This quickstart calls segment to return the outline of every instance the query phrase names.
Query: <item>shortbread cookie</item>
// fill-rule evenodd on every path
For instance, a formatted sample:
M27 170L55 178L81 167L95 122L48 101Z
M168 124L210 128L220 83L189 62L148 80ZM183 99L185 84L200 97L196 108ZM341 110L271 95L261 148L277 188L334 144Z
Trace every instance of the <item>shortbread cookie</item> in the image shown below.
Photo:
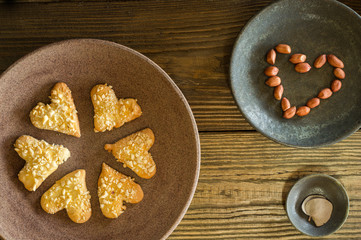
M102 165L102 171L99 177L98 184L98 194L100 205L101 210L104 216L108 218L116 218L125 211L126 207L123 205L123 201L130 203L137 203L142 200L144 195L141 186L135 183L134 180L127 176L122 174L104 163Z
M70 219L76 223L83 223L87 221L90 217L92 212L91 207L90 199L91 197L89 191L87 190L86 183L85 179L86 171L82 169L78 169L66 175L55 183L55 184L42 195L41 200L41 206L47 213L54 214L59 211L65 208Z
M126 137L120 140L114 144L106 144L105 149L113 154L118 161L122 163L124 167L128 167L132 170L139 176L143 178L149 179L155 174L156 170L156 165L151 155L148 151L152 146L155 138L152 129L147 128Z
M109 131L115 128L119 128L125 123L133 120L141 116L142 112L140 107L137 103L137 100L131 98L118 100L111 86L103 85L96 85L91 91L91 97L94 108L94 132L103 132L107 130Z
M24 135L16 140L15 146L15 150L19 155L22 158L26 161L25 165L18 175L19 180L23 183L26 189L30 191L35 191L47 177L51 174L57 169L59 165L66 161L70 156L70 151L66 148L61 145L56 145L47 143L43 140L38 140L30 136Z
M46 105L40 102L36 107L34 107L30 114L30 118L33 125L38 128L42 129L51 130L63 133L77 137L80 137L80 131L79 124L76 107L75 107L71 92L67 85L64 83L56 83L51 92L51 103Z

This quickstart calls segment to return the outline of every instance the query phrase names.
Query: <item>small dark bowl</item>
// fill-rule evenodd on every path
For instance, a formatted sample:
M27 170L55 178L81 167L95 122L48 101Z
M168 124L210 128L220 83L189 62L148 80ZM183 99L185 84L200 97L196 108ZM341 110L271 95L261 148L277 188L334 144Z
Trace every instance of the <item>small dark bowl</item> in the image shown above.
M349 212L349 200L345 188L334 178L330 176L322 174L316 174L307 176L301 179L293 186L288 195L286 203L286 209L288 217L293 225L301 232L307 235L315 237L319 237L331 234L338 230L346 220ZM333 204L333 211L330 219L324 226L316 227L313 222L308 222L308 216L302 211L301 206L304 199L308 196L315 194L322 195Z

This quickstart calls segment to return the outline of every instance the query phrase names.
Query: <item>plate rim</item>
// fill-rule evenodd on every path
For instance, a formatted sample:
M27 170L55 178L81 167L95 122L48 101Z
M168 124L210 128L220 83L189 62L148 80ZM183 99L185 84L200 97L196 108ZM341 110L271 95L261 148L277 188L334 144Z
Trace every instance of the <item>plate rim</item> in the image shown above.
M127 51L141 58L147 62L160 72L171 85L180 98L184 105L192 123L192 127L196 144L196 157L197 162L193 182L189 196L178 217L175 221L171 227L160 239L166 239L175 229L179 224L183 218L187 211L191 203L195 193L198 183L200 173L201 157L201 149L199 133L197 124L194 115L188 102L186 98L182 92L179 88L166 72L158 65L152 60L143 54L133 49L122 44L106 40L94 38L72 38L54 42L41 46L19 58L4 71L0 75L0 88L1 86L1 79L20 63L26 59L36 54L49 48L63 44L70 43L74 43L81 42L108 45ZM0 233L0 238L4 238Z
M249 28L251 24L255 19L258 16L264 13L269 9L276 5L280 4L287 1L293 1L291 0L278 0L266 6L250 18L238 34L233 46L231 55L229 71L230 81L230 85L233 98L238 108L247 122L258 132L269 139L275 142L286 146L295 148L306 149L319 148L332 145L341 141L347 138L353 134L361 128L361 120L354 128L350 129L346 135L343 135L337 138L332 141L328 141L323 143L310 146L303 146L290 144L279 140L275 138L271 135L266 133L267 132L262 131L256 126L252 122L247 115L243 110L241 105L238 101L236 97L236 89L234 83L236 80L233 73L236 66L235 54L236 56L237 47L245 31ZM359 18L361 22L361 16L355 11L350 7L338 1L334 0L322 0L337 5L344 8L352 14Z

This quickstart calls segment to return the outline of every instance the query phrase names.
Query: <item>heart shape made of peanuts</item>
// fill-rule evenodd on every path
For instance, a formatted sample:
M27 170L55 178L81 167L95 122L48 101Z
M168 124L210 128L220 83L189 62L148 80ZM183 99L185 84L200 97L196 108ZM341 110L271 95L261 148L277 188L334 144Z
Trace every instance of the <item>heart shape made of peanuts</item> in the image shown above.
M305 105L300 107L292 106L289 100L283 96L284 89L281 78L278 76L279 70L275 65L276 61L277 53L284 54L291 54L291 47L286 44L280 44L266 54L266 61L271 65L264 70L265 75L269 77L265 82L269 87L273 87L274 91L273 95L276 100L281 101L281 106L283 113L283 118L290 119L297 115L301 117L308 115L310 113L311 109L317 107L323 99L327 99L340 90L342 86L341 80L345 78L345 72L343 71L344 63L339 58L332 54L327 55L325 54L320 55L314 62L314 67L318 69L322 67L327 62L334 68L333 73L336 79L332 81L330 87L321 90L316 97L309 99ZM298 53L291 55L289 61L295 65L295 71L302 74L310 71L312 67L306 61L307 58L305 54Z

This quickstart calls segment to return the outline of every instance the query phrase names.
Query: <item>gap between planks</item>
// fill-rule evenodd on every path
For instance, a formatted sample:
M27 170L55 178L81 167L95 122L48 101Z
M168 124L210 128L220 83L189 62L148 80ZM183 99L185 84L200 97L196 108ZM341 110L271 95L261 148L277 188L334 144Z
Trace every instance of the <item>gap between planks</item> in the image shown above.
M349 216L344 226L330 237L340 239L350 239L361 235L360 223L361 213L361 199L359 195L361 188L361 167L360 163L361 151L361 132L357 132L346 139L331 146L313 149L301 149L284 146L274 142L254 131L241 132L225 132L221 133L207 132L200 134L202 149L201 171L198 186L191 205L182 221L168 239L272 239L278 238L287 239L313 239L298 232L289 221L285 209L285 200L290 189L297 180L304 176L315 173L324 173L335 177L346 187L350 200L350 211Z

